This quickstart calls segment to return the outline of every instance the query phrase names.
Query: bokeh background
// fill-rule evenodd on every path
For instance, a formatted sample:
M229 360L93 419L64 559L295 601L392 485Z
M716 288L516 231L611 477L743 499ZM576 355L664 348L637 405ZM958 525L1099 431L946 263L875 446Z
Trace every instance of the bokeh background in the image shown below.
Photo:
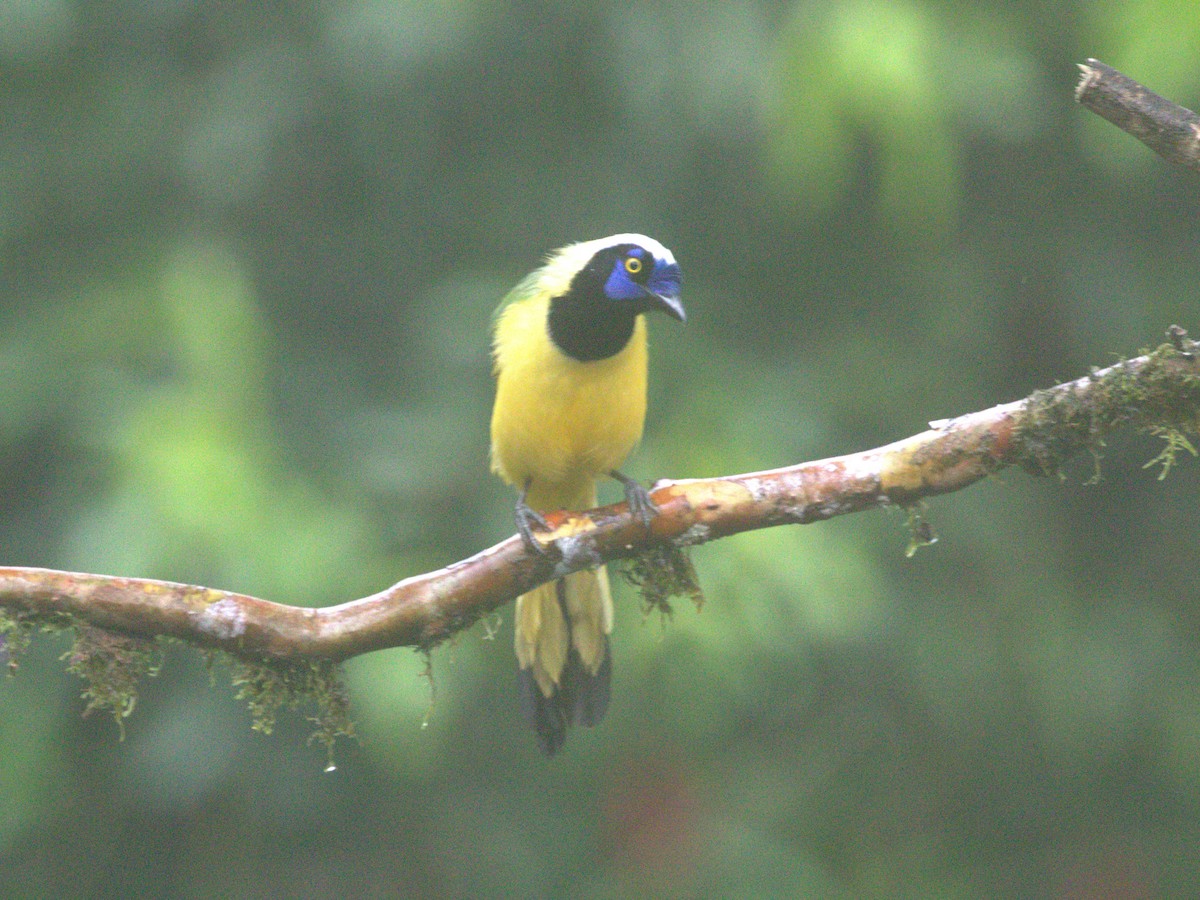
M1157 343L1171 322L1196 330L1200 183L1075 104L1076 63L1095 55L1186 105L1200 104L1200 7L1190 2L629 2L355 1L285 4L0 0L0 563L193 581L302 605L332 605L461 558L512 534L512 493L487 472L489 314L506 289L563 242L641 230L671 246L684 267L688 325L654 320L648 436L626 470L642 478L717 476L862 449L921 430L927 421L1005 402ZM1098 482L1089 458L1052 480L1011 472L928 506L940 542L907 559L904 515L876 514L739 536L694 551L708 604L646 619L632 590L619 587L614 701L601 728L574 733L562 755L546 761L517 715L509 608L433 653L431 681L413 650L383 651L345 665L360 741L342 741L332 774L301 709L268 736L253 731L223 666L171 646L120 735L110 716L81 717L80 681L64 672L65 636L39 638L0 688L0 896L1149 897L1200 893L1199 466L1189 458L1163 483L1144 467L1160 443L1131 434L1105 447Z

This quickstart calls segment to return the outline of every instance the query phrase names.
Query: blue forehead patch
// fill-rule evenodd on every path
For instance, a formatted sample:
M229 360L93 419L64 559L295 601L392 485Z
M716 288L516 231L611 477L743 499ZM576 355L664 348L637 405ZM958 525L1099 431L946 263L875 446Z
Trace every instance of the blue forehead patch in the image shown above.
M654 293L669 296L678 296L681 285L681 272L678 264L664 264L658 263L655 268L647 284Z

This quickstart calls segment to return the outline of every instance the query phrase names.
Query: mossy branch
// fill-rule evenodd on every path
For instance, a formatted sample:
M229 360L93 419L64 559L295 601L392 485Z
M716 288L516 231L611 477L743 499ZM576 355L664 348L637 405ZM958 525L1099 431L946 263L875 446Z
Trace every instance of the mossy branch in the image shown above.
M306 663L335 662L375 650L406 645L428 649L535 586L596 564L701 544L741 532L780 525L812 523L848 513L891 506L911 508L926 498L958 490L1013 464L1039 476L1057 473L1068 458L1099 448L1108 433L1126 425L1165 436L1172 447L1188 446L1176 436L1196 433L1200 417L1200 367L1193 342L1179 329L1172 329L1173 339L1156 350L1005 405L931 424L930 429L880 448L773 470L709 479L658 482L651 495L661 511L648 528L630 516L624 503L583 512L547 514L552 530L543 536L549 553L530 553L516 536L449 567L406 579L374 595L323 609L296 607L217 589L152 580L0 566L0 605L14 621L72 623L144 638L168 636L252 662ZM675 593L690 593L687 578Z

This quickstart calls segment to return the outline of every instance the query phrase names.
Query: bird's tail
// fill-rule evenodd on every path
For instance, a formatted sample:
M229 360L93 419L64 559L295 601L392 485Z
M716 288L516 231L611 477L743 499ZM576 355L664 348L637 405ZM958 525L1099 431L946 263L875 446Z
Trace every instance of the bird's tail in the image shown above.
M521 706L525 718L535 730L542 750L550 756L562 748L569 725L595 726L603 717L610 698L611 662L608 637L613 627L613 607L605 568L573 573L557 581L539 587L517 599L515 618L515 638ZM595 505L595 490L590 485L585 496L579 497L576 503L539 503L533 508L588 508Z

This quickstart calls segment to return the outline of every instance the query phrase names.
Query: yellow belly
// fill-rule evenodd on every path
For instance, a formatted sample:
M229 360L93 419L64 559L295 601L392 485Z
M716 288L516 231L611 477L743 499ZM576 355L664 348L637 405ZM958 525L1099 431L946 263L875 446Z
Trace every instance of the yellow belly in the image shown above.
M642 436L646 407L647 353L645 323L639 316L629 343L618 354L603 360L582 363L565 355L554 346L546 333L547 297L510 304L496 325L495 355L497 390L491 426L492 469L517 488L532 480L529 502L533 508L581 507L593 497L594 479L619 467Z

